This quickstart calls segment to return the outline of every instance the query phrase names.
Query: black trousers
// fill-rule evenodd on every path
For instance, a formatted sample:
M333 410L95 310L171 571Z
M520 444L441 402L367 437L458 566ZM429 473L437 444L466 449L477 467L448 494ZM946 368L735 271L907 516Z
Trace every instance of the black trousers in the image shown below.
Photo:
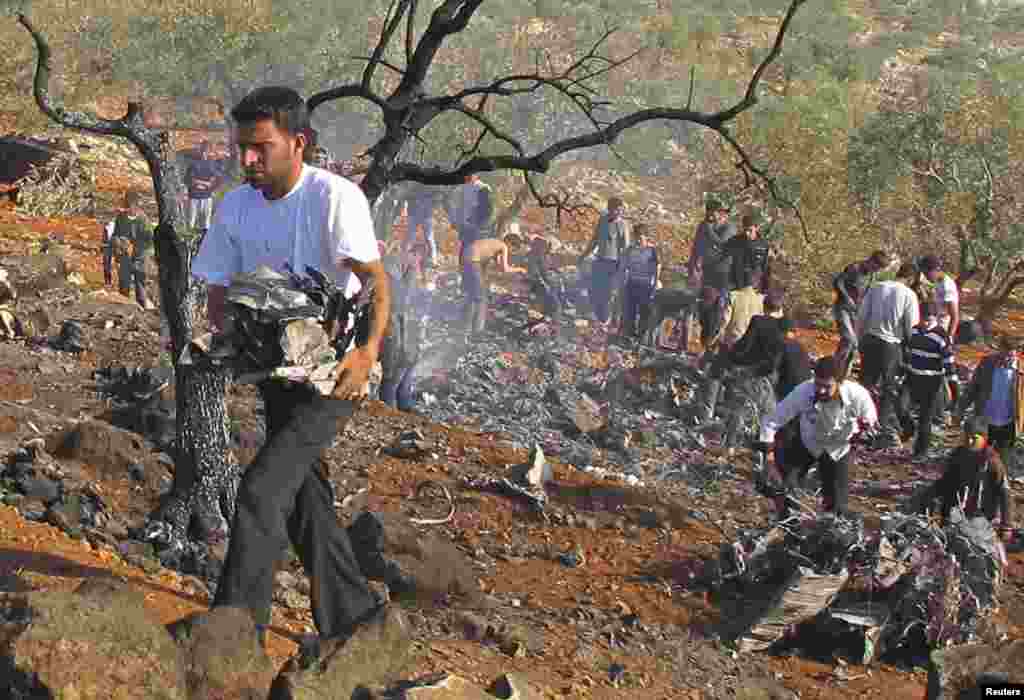
M915 455L923 454L931 447L931 437L934 420L942 404L940 398L945 389L943 376L916 375L909 372L905 391L899 407L899 420L904 433L917 433L913 451ZM910 403L918 407L918 422L915 429L910 412Z
M878 405L879 425L882 429L888 428L899 399L900 390L898 382L902 358L902 346L898 343L889 343L873 335L867 335L861 342L862 372L862 384L873 393Z
M812 466L816 465L822 485L823 504L826 511L839 515L848 512L849 468L850 450L839 460L833 460L827 452L823 452L816 458L806 448L801 438L799 428L788 434L789 439L775 455L783 475L783 491L788 492L796 488Z
M248 608L259 626L269 624L275 568L290 540L311 582L311 604L314 621L323 639L338 636L376 607L377 601L358 566L347 533L335 517L333 489L319 466L319 458L354 413L355 403L322 397L309 387L268 381L259 387L266 407L267 437L265 444L246 471L240 485L226 562L216 592L214 606L234 606Z
M989 441L994 448L1001 451L1012 447L1015 440L1015 425L1012 419L1007 425L1001 426L990 425L988 429L988 435Z

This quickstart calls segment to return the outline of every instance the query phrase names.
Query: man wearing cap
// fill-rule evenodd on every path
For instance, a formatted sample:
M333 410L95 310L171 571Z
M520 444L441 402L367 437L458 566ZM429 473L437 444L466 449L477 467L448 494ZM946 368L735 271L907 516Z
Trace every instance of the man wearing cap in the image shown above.
M1003 337L999 341L1000 350L982 359L961 398L956 413L961 419L969 408L973 408L975 415L986 417L988 423L987 430L989 443L1003 455L1004 461L1008 461L1009 451L1018 435L1024 430L1024 383L1020 380L1024 367L1021 363L1020 352L1022 345L1021 338Z
M725 321L725 314L729 301L730 258L722 254L724 245L736 235L736 226L729 221L729 208L716 199L708 199L705 218L698 226L688 264L688 275L692 285L700 284L702 302L700 307L701 337L705 348L720 334ZM690 318L684 318L682 322L687 323Z
M848 374L859 345L855 330L855 320L860 302L873 280L873 276L890 265L890 256L884 250L877 250L866 260L852 263L832 279L835 296L833 314L840 339L836 354Z
M625 254L631 243L631 231L628 223L623 217L624 203L620 197L614 196L608 199L607 211L601 215L595 227L593 237L579 257L577 265L582 265L583 261L592 253L596 253L591 275L590 298L595 318L600 324L608 324L611 312L611 302L615 286L621 279L621 266L625 259Z
M868 391L858 383L840 378L840 368L835 356L819 359L814 371L814 378L800 384L778 404L770 417L763 423L756 449L765 455L770 452L777 432L793 420L799 420L799 430L793 432L791 440L775 449L776 465L782 477L782 484L769 487L768 495L774 498L780 517L789 515L790 504L787 496L812 466L817 466L822 485L822 494L825 510L840 516L847 512L851 440L857 433L872 430L877 423L877 415L874 403Z
M875 283L868 291L859 308L856 327L862 361L862 381L874 394L878 403L880 425L885 432L900 395L900 384L903 344L909 340L920 320L918 296L902 280L909 280L917 273L912 263L903 264L896 275L901 279ZM880 434L877 447L897 446L900 437L895 430Z
M936 255L926 255L920 261L920 272L934 285L933 300L938 308L938 320L945 330L950 338L955 340L960 321L959 302L959 293L954 279L942 270L942 263Z
M922 322L914 330L905 347L904 364L907 380L906 390L903 394L899 406L899 419L903 429L902 438L907 439L917 434L912 456L916 459L926 458L931 445L931 432L934 419L943 403L947 378L955 375L952 345L944 328L938 323L936 306L930 302L923 306ZM916 431L905 399L918 407L919 416Z

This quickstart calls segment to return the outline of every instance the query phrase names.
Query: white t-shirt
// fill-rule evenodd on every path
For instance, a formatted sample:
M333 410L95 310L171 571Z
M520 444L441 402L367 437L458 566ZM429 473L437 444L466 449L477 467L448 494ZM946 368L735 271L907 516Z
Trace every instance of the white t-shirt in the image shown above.
M873 335L888 343L897 344L909 339L915 326L920 322L919 309L917 295L908 287L900 281L883 281L872 286L861 301L858 312L858 323L861 337Z
M360 288L358 280L344 265L344 261L372 262L380 258L367 198L355 183L325 170L304 165L296 186L281 199L267 200L260 191L248 185L238 187L225 195L192 265L192 274L211 284L228 286L234 274L249 272L262 264L281 272L287 262L296 273L304 274L307 266L315 268L331 278L350 295Z
M933 300L939 310L938 323L948 332L950 329L951 317L949 313L945 311L945 305L951 303L958 306L959 300L958 290L954 280L949 275L943 274L942 278L936 283L933 292Z

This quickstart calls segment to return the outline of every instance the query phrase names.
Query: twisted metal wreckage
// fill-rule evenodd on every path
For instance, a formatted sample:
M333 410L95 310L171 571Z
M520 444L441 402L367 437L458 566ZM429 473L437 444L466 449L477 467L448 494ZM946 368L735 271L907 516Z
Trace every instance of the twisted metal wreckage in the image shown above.
M566 335L552 324L533 325L518 347L514 338L487 333L471 345L457 343L438 324L430 322L419 372L423 414L437 422L478 425L479 431L499 434L517 447L533 447L527 463L501 477L465 477L462 487L494 491L525 501L545 518L545 483L552 478L545 452L596 476L618 478L633 486L673 482L695 497L725 478L754 493L756 486L738 475L736 465L706 459L706 426L698 431L686 412L706 377L695 363L677 353L636 346L634 354L611 346L600 335ZM866 663L888 652L910 652L969 641L977 635L979 621L995 609L1006 555L990 524L984 519L967 520L957 514L943 527L918 514L883 517L881 532L869 538L861 521L817 515L806 503L793 518L736 536L709 570L714 585L730 584L758 601L747 605L733 632L740 650L763 650L784 645L798 626L809 621L860 636L859 660ZM354 339L369 302L368 290L348 301L326 277L310 269L305 277L262 268L234 280L227 294L231 319L221 336L198 338L181 361L229 364L240 382L258 382L270 377L308 382L326 394L334 384L330 377L340 355ZM757 414L737 382L734 400L720 403L726 429L757 430ZM443 282L425 315L453 323L460 319L453 281ZM494 311L501 324L512 327L529 300L508 294L499 298ZM585 284L566 276L560 283L570 325ZM638 460L630 445L671 447L673 458L669 463ZM401 434L394 448L397 457L426 450L422 434ZM915 484L855 483L867 492L903 492ZM449 505L447 517L417 520L420 525L449 522L455 513L450 491L440 490ZM594 466L598 448L608 468ZM431 490L424 483L416 496Z

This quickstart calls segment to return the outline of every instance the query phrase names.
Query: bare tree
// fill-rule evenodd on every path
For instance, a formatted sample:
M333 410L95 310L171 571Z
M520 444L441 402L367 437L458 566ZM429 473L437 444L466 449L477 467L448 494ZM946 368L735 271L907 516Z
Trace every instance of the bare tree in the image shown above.
M365 154L368 164L361 186L372 204L389 186L407 181L438 185L462 183L468 174L502 170L545 174L557 157L585 147L613 146L619 134L655 120L690 122L713 130L733 149L747 181L761 181L780 202L774 179L751 160L729 130L730 123L757 104L761 78L781 53L784 37L796 12L807 0L791 0L769 52L755 70L741 98L730 107L709 113L692 109L693 89L685 107L657 107L641 109L610 120L600 115L608 103L599 95L598 81L630 61L636 54L613 58L603 53L614 30L609 28L588 50L561 70L539 66L533 73L505 75L490 82L445 94L430 95L426 89L427 74L448 37L464 31L484 0L445 0L432 12L425 30L416 38L415 19L420 0L393 0L374 48L358 82L345 83L317 93L306 101L311 111L328 102L346 99L362 99L378 108L384 134ZM177 198L182 186L166 131L145 126L139 105L132 103L123 117L113 121L66 109L50 93L51 56L47 41L23 14L17 18L33 37L38 53L34 90L38 106L51 120L70 128L130 140L148 162L158 204L159 220L155 237L162 306L169 320L175 359L192 339L197 293L190 276L190 255L184 221ZM201 524L200 535L223 529L224 517L230 519L238 470L230 455L224 396L228 378L222 374L176 365L178 421L175 485L155 520L170 525L169 540L183 543L190 520ZM488 109L493 101L549 91L566 98L591 126L586 132L554 142L534 152L497 124ZM401 153L434 120L444 113L456 113L470 120L477 132L468 145L456 145L460 154L454 167L444 168L402 160ZM378 70L398 75L397 86L384 94ZM405 31L397 50L405 58L400 66L385 58ZM495 142L504 152L490 156L483 151ZM541 206L553 203L540 197Z
M781 196L773 177L753 162L729 129L730 122L756 105L762 77L781 52L788 27L805 0L791 0L770 50L755 70L741 98L731 106L711 113L692 109L692 83L686 107L655 107L637 110L611 120L600 115L608 103L598 92L597 81L635 58L636 52L617 58L603 52L616 29L608 28L587 51L560 70L538 66L535 72L502 76L492 81L445 94L431 95L426 90L426 76L446 39L465 30L484 0L446 0L431 13L429 22L419 37L415 37L415 19L420 0L394 0L385 18L381 33L358 82L345 83L315 94L307 100L311 112L327 102L344 99L360 99L374 105L380 113L385 133L365 154L371 161L361 187L372 202L392 183L411 180L427 184L460 184L468 174L504 170L546 174L555 159L574 150L597 146L612 146L622 132L656 120L678 121L699 124L717 133L734 150L747 183L762 180L774 199L800 213ZM546 92L552 92L566 99L592 126L588 132L562 139L533 152L492 118L488 108L496 100ZM468 147L462 147L458 161L451 169L420 164L399 158L407 144L441 114L457 112L477 125L477 135ZM398 84L385 95L376 85L377 72L382 69L398 75ZM399 40L404 62L400 66L384 58ZM483 153L484 144L498 143L504 152L491 155Z
M154 235L162 310L170 327L173 357L177 359L191 341L199 290L190 275L191 249L179 197L184 191L167 131L149 127L144 122L141 104L130 102L123 117L111 120L67 109L50 94L51 53L45 38L23 14L17 19L32 35L39 53L34 83L34 96L41 111L54 121L66 127L102 135L128 139L148 163L158 206L158 222ZM232 516L239 469L230 452L225 395L228 378L225 372L183 365L175 362L177 427L174 482L170 496L162 503L155 520L168 524L170 532L163 534L172 551L179 550L193 521L201 537L224 532Z

